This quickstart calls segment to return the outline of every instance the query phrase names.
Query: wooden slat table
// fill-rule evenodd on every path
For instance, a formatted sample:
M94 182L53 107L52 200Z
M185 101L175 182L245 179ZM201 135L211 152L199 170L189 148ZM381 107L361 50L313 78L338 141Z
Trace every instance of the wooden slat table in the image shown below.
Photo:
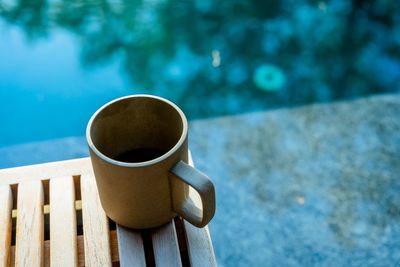
M107 218L100 204L96 185L89 157L80 159L5 169L0 170L0 267L7 266L100 266L189 266L198 267L216 266L215 258L208 228L197 228L178 217L166 225L155 229L140 231L131 230L117 225ZM191 195L196 198L192 190Z

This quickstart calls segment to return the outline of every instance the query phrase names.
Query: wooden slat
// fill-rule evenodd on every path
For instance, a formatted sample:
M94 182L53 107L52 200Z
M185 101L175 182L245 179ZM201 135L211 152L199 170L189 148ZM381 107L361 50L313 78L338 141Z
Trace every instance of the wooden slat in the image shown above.
M77 237L78 257L78 266L81 267L85 266L84 245L84 238L81 234ZM118 248L117 243L117 235L115 230L114 230L110 232L111 245L112 253L112 262L115 263L119 262ZM45 265L50 266L50 242L51 241L48 240L44 241ZM15 246L11 246L11 262L10 266L14 266L16 264L14 263L12 255L15 255Z
M186 221L184 221L184 226L186 233L189 258L192 267L200 267L217 266L212 244L211 239L209 233L208 227L200 228L195 227Z
M77 238L78 262L81 267L84 262L86 266L111 266L111 260L114 262L118 260L118 249L121 259L121 266L134 266L130 263L137 264L136 266L145 266L145 259L143 243L140 233L122 228L117 225L119 249L116 244L116 235L111 232L111 238L115 239L110 241L110 234L108 230L108 221L100 204L97 193L97 189L92 172L89 158L74 160L29 166L0 170L0 185L5 185L28 181L34 182L35 186L29 186L30 190L18 188L19 195L21 194L28 195L30 200L37 198L43 206L43 195L40 197L36 191L43 192L40 185L40 180L45 178L78 175L82 174L81 182L82 190L82 201L84 228L84 233L85 237L80 236ZM213 252L211 241L207 227L202 229L195 228L186 222L183 223L186 230L188 249L188 253L192 266L215 266L215 258ZM42 211L39 207L33 216L25 216L25 220L30 220L37 223L39 217L40 230L41 231L34 231L43 237L43 214L38 217L37 212L42 213ZM19 262L16 266L23 265L21 258L22 248L13 246L11 249L11 254L16 254L15 260ZM24 251L31 251L34 238L26 238L25 234L25 238L17 237L17 241L20 245L23 240L29 240L29 247ZM153 240L156 262L158 253L158 242L153 236ZM45 249L49 250L50 242L45 240ZM35 266L35 261L32 261L28 266ZM26 207L29 204L25 204L24 210L32 210ZM20 205L18 203L18 214L22 213L19 209ZM30 205L34 205L35 201L30 201ZM112 247L112 254L110 251L110 242ZM17 218L18 226L21 222ZM25 226L25 232L29 232L27 228ZM21 231L18 229L18 237ZM0 197L5 197L1 193ZM23 215L18 215L19 219ZM158 232L156 236L161 236ZM192 164L191 157L189 162ZM29 191L34 193L25 193ZM44 261L45 264L50 261ZM22 202L19 198L18 202Z
M141 237L140 232L123 227L124 226L117 225L117 231L119 252L120 266L123 267L129 267L133 266L137 267L146 266L145 256L144 252L143 241Z
M78 265L77 250L77 231L76 222L75 199L75 194L73 178L72 176L56 178L50 179L50 238L51 236L50 245L50 266L69 266L74 267Z
M88 174L92 172L92 168L90 158L87 157L85 158L55 162L33 165L11 168L4 169L0 169L0 185L4 185L15 184L22 182L33 181L37 181L42 180L46 178L57 177L70 176L82 174Z
M10 186L6 185L2 185L4 186L0 186L0 267L4 267L9 265L10 257L11 233L12 220L11 216L12 208L12 192Z
M209 233L208 226L203 228L199 228L195 227L189 223L184 219L184 227L186 232L186 236L188 249L189 259L192 267L200 267L217 266L215 256L213 249L211 238ZM197 207L201 208L201 201L198 194L190 186L189 191L189 195L192 200ZM189 150L189 164L194 167L192 156Z
M94 176L92 174L88 175L81 175L82 210L83 224L84 239L85 261L85 266L111 266L112 262L111 258L109 229L108 224L108 220L104 211L101 205Z
M173 267L177 267L182 266L181 258L180 256L177 237L174 220L171 221L171 222L161 227L152 230L152 238L154 253L154 255L156 266Z
M31 181L29 182L20 183L18 187L18 191L16 237L15 266L30 266L35 267L44 265L43 232L44 228L43 204L44 198L42 185L41 181Z
M194 226L185 220L184 221L184 226L186 234L186 239L188 250L189 259L192 267L202 267L217 266L215 256L213 249L211 238L209 232L208 226L202 228L198 228ZM201 201L199 195L195 192L193 188L189 188L189 195L195 205L199 208L201 208Z

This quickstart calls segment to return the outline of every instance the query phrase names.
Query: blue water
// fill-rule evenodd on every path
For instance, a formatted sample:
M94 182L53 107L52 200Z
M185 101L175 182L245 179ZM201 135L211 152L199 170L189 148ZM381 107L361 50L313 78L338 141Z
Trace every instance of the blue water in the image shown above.
M156 94L170 99L182 107L190 120L357 98L376 94L400 92L400 2L396 0L330 0L217 0L0 0L0 168L87 156L84 134L87 121L95 110L107 101L120 96L138 93ZM397 135L389 119L378 123L374 120L356 121L354 126L372 130L362 136L371 152L360 157L358 148L364 144L354 145L352 135L338 136L341 146L326 153L303 145L304 137L298 130L304 127L306 135L324 147L332 146L332 127L319 126L318 139L312 132L319 120L303 122L282 113L281 122L270 127L261 124L275 123L274 117L233 125L217 122L201 122L191 129L191 147L197 167L212 177L217 189L217 214L209 226L219 266L392 266L399 265L398 234L398 184L394 141L389 150L385 148L389 139ZM319 154L328 155L326 162L315 161ZM376 166L382 166L369 173L369 166ZM351 149L344 153L336 150L344 147ZM285 134L284 127L293 129Z
M289 1L210 1L127 0L123 1L83 1L10 0L0 2L0 147L71 136L83 136L86 124L91 114L100 106L111 99L128 94L147 93L163 96L177 103L191 119L203 118L352 98L379 93L400 92L400 5L398 1Z
M113 98L136 92L129 89L120 75L116 64L109 64L86 70L80 65L77 40L67 32L61 30L55 31L46 40L28 41L19 27L5 27L3 22L1 26L1 37L6 42L0 42L0 75L1 79L0 86L0 122L2 126L0 136L0 146L57 138L67 136L83 136L85 126L90 116L100 105Z

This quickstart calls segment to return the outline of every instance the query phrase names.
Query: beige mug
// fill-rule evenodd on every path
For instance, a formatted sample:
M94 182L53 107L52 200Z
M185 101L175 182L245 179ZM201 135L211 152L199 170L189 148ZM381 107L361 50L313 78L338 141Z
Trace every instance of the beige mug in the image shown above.
M188 124L184 113L173 103L160 97L148 95L131 95L114 100L104 105L93 114L87 126L86 136L93 168L102 206L109 217L117 223L127 227L139 229L151 228L165 224L177 215L181 216L192 224L198 227L203 227L213 218L215 211L215 192L213 184L208 177L188 164ZM189 186L197 191L201 199L202 209L195 206L189 195Z

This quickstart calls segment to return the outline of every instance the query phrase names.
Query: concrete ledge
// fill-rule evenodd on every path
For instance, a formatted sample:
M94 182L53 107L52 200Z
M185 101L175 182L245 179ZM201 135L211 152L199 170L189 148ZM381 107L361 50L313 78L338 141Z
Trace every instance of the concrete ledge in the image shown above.
M217 259L220 266L393 266L400 262L400 95L383 95L354 101L315 105L298 108L256 113L191 122L190 145L195 163L200 170L208 174L215 181L217 192L217 213L210 226ZM0 167L21 165L86 156L87 152L84 137L78 137L0 149Z
M65 138L39 142L27 143L29 144L16 145L8 147L0 148L0 168L7 168L28 165L70 159L79 158L88 156L88 152L85 139L84 137L69 137Z
M400 95L387 95L347 102L308 106L300 108L256 113L210 120L193 122L191 130L191 147L194 159L199 169L210 175L215 180L217 191L217 215L211 225L211 230L217 257L222 266L392 266L400 260Z

